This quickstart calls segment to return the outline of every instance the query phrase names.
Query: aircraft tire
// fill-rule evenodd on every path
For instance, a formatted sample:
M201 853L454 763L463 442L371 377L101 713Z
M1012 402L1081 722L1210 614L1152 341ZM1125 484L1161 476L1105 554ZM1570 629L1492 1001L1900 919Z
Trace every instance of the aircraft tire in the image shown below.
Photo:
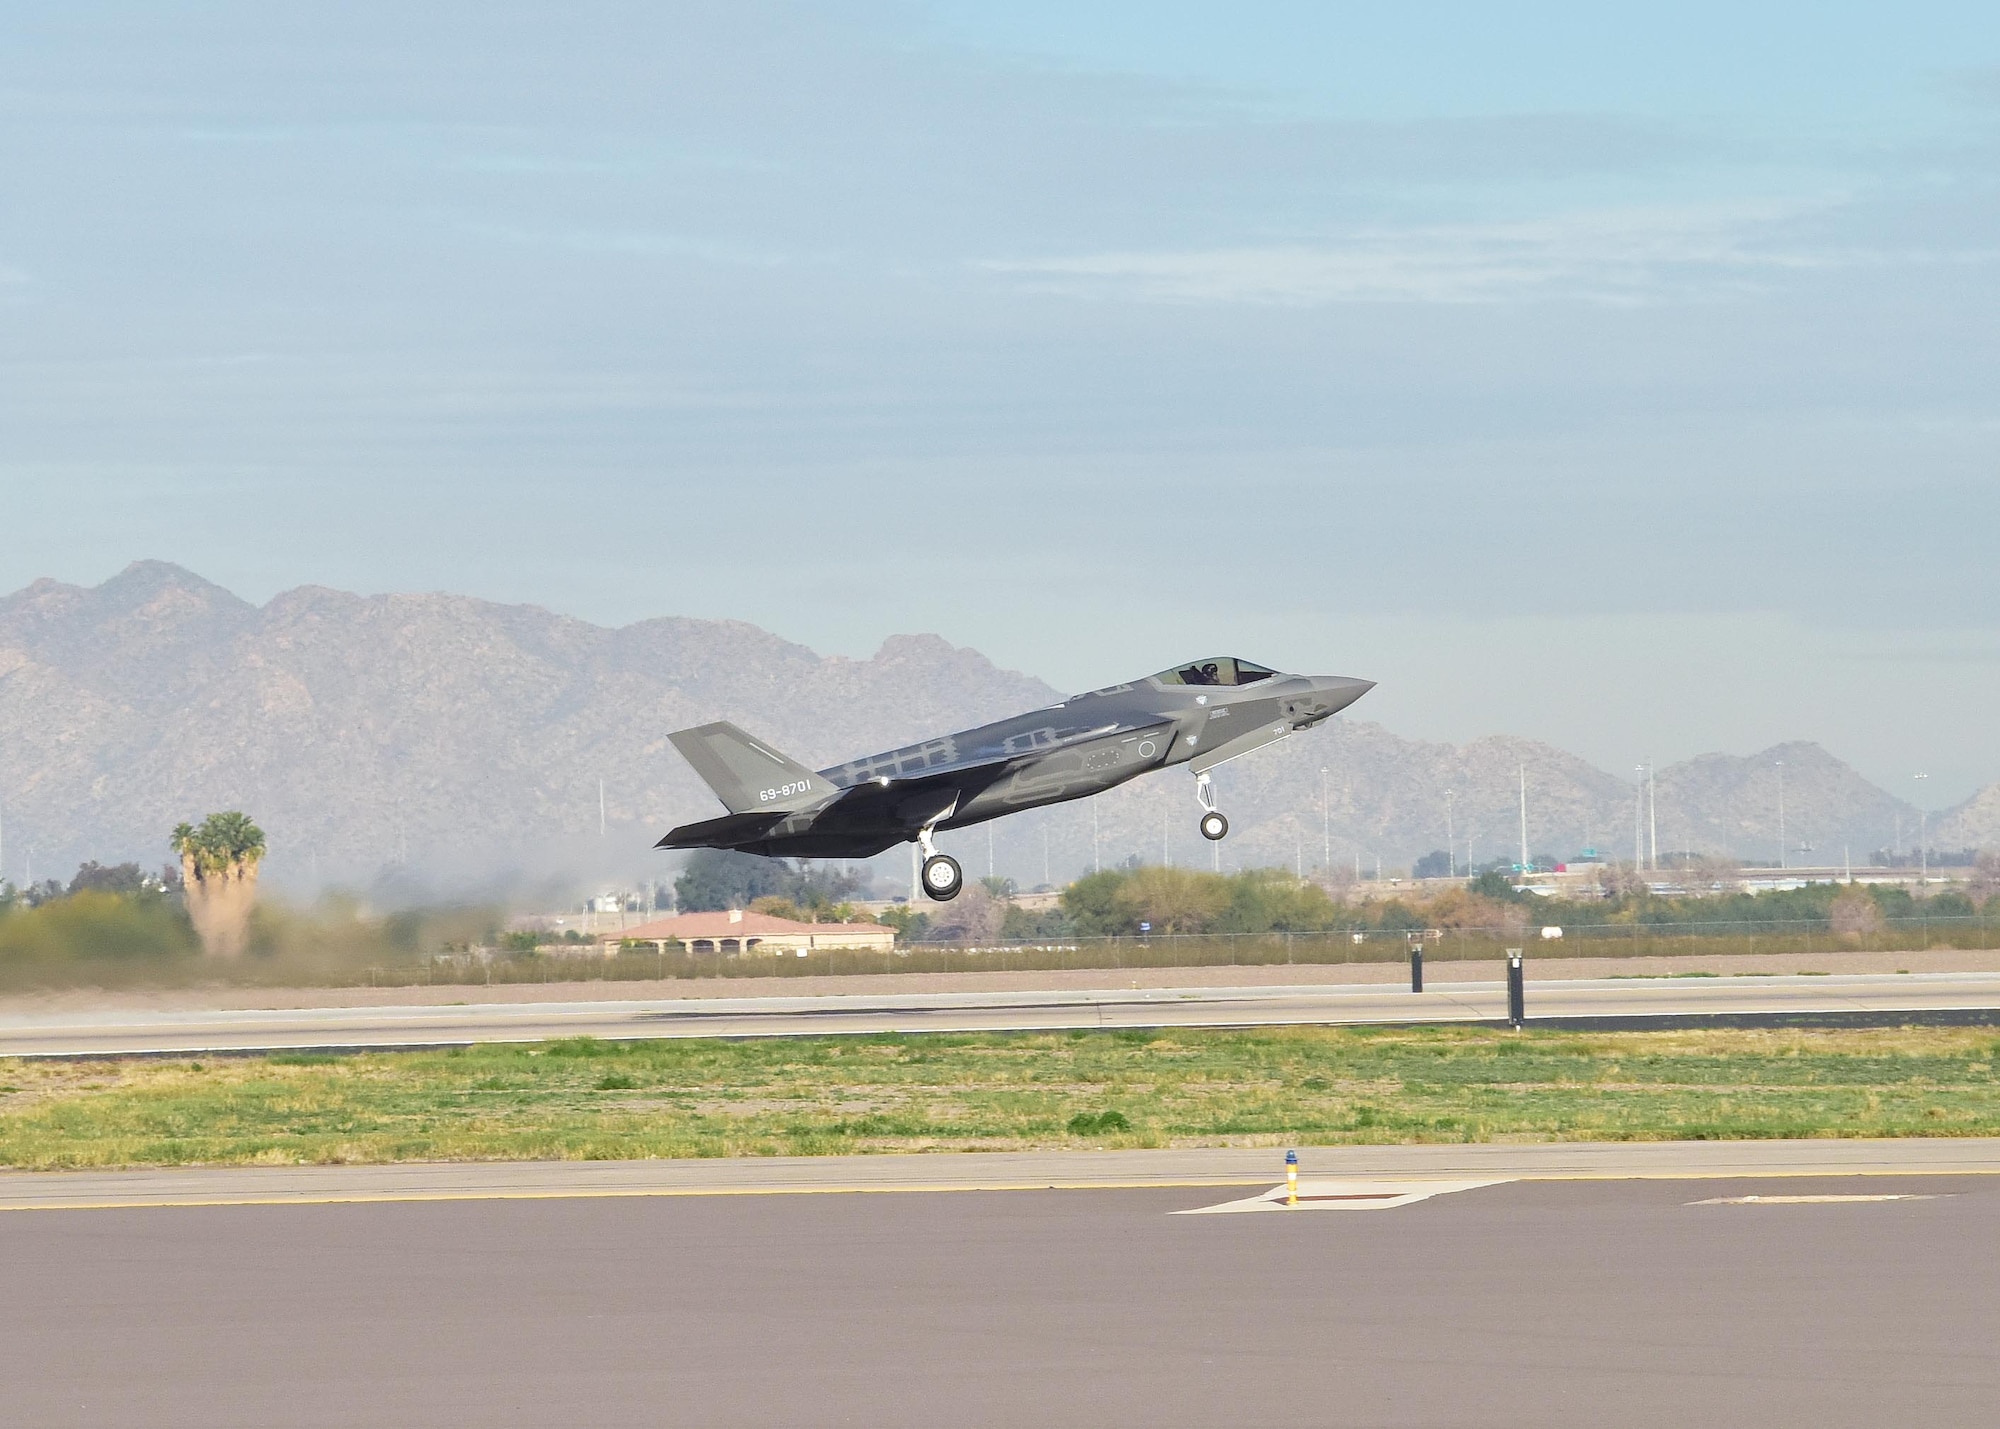
M1198 826L1203 837L1211 841L1219 841L1227 835L1229 827L1228 818L1219 812L1211 810L1203 815Z
M964 887L962 869L956 860L947 855L937 854L924 861L921 872L921 881L925 894L934 901L945 902L954 899Z

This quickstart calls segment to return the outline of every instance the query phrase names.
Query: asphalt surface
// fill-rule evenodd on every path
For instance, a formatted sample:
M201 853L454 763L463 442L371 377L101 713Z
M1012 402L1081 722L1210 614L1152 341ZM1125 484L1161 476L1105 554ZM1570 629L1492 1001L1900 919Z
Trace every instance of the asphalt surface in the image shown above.
M1269 1146L602 1161L465 1162L277 1167L190 1167L102 1171L0 1172L0 1211L440 1200L1198 1187L1265 1187L1283 1175L1283 1152ZM1531 1179L1744 1178L2000 1175L2000 1138L1938 1138L1767 1141L1506 1143L1315 1147L1300 1151L1303 1175L1351 1181L1446 1182Z
M725 1196L31 1212L0 1215L0 1423L38 1426L943 1425L1791 1426L1992 1425L2000 1398L1999 1178L1929 1176L1769 1180L1521 1181L1366 1212L1175 1216L1229 1195L1204 1188L889 1195ZM1925 1199L1823 1202L1847 1194Z
M1491 1022L1506 1017L1506 990L1501 983L1455 983L1421 994L1378 985L1181 988L681 999L422 1006L18 1013L0 1018L0 1056L152 1054L323 1048L385 1048L592 1036L609 1039L706 1036L755 1037L885 1032L1036 1030L1094 1028ZM2000 973L1909 974L1537 981L1528 988L1527 1015L1535 1020L1627 1026L1697 1019L1861 1018L1909 1016L2000 1020Z

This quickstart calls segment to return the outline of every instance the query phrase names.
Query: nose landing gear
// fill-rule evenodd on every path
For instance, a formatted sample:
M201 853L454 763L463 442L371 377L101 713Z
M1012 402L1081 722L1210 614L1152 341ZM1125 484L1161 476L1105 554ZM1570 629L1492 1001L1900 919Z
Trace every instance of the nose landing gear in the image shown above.
M1196 796L1204 811L1199 822L1199 831L1204 838L1212 842L1222 840L1228 834L1229 820L1215 808L1214 793L1210 774L1206 772L1196 774Z

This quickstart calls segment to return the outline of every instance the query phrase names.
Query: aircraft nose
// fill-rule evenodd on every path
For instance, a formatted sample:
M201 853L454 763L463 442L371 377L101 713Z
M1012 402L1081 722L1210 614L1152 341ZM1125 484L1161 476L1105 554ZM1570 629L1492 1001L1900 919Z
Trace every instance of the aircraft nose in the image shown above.
M1338 712L1355 702L1375 686L1375 682L1356 678L1324 676L1313 678L1314 693L1326 702L1330 713Z

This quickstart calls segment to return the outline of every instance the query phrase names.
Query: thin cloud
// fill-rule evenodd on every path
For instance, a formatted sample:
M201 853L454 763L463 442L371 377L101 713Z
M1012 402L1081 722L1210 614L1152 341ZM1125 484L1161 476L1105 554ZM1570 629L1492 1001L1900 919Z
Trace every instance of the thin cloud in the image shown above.
M992 260L979 265L990 272L1014 276L1035 289L1154 302L1301 306L1356 302L1479 303L1558 300L1627 305L1756 291L1785 273L1943 261L1989 261L1993 250L1949 254L1871 249L1808 241L1801 226L1833 206L1823 202L1770 202L1683 208L1627 208L1576 213L1532 221L1359 229L1330 242L1227 247L1175 252L1124 251L1036 260Z

